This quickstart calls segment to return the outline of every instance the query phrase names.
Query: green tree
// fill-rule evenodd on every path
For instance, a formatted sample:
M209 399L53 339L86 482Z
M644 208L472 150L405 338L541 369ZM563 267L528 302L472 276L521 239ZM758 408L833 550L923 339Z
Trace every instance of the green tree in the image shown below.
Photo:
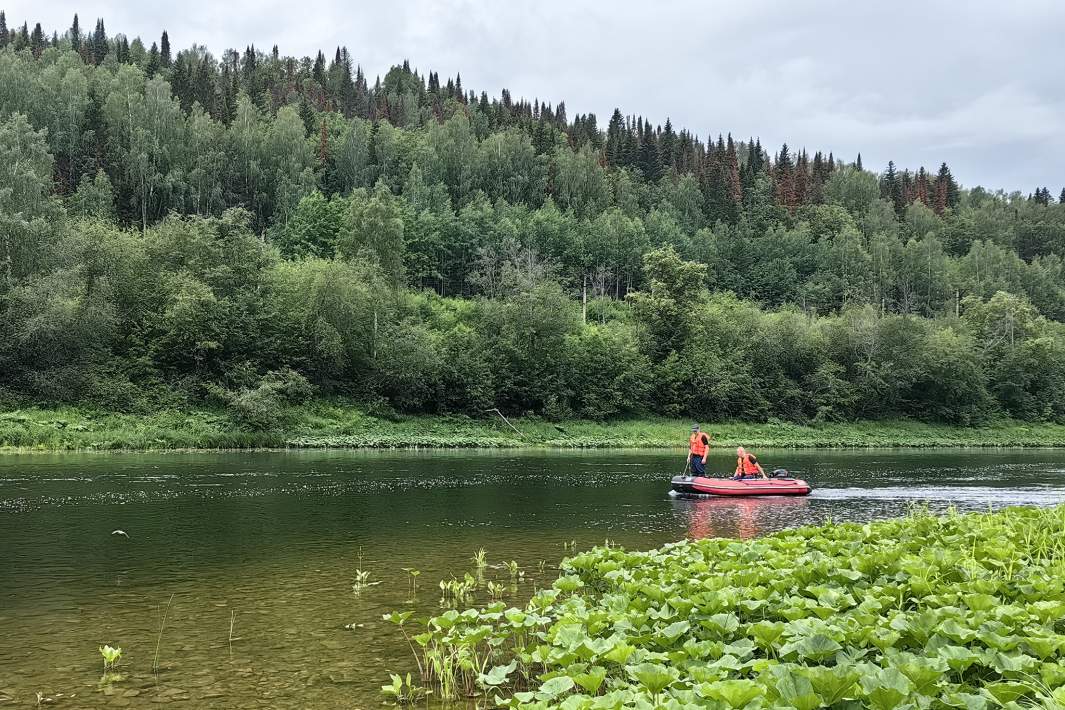
M384 185L379 183L372 193L360 188L354 192L350 199L350 232L342 235L337 243L337 254L348 259L364 258L378 264L394 286L398 286L404 282L404 263L405 251L403 215L399 203Z
M696 316L695 307L704 293L703 286L706 273L706 265L683 261L671 246L649 252L644 257L643 267L648 282L644 290L630 293L627 298L632 304L635 317L645 331L648 343L648 351L652 358L663 357L671 351L680 351L688 337L688 332Z

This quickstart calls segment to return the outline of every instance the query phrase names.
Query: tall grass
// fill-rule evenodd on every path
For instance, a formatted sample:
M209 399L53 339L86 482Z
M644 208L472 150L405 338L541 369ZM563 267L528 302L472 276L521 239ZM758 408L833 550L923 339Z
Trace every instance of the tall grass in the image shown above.
M243 427L222 410L162 410L142 416L72 407L0 410L0 449L41 450L231 449L305 447L397 448L548 447L573 448L679 447L684 446L691 421L661 418L652 418L607 422L575 421L551 422L536 416L512 419L521 437L496 418L477 419L463 416L373 416L357 404L320 400L292 410L286 427L262 432ZM1065 424L1031 424L1005 420L979 427L961 427L902 420L803 425L790 423L701 422L718 446L744 445L788 448L851 447L1065 446Z

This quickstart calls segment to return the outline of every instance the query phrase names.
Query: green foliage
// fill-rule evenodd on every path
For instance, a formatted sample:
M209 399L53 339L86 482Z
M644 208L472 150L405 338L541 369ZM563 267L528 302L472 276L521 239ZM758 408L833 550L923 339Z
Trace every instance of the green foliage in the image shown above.
M620 707L815 708L990 707L1055 707L1065 654L1065 639L1060 624L1065 602L1059 576L1065 561L1065 506L1051 509L1017 508L997 513L935 516L919 511L894 521L804 528L745 542L713 538L675 543L642 553L611 546L596 548L563 561L562 576L551 589L537 592L522 610L501 604L430 618L414 649L426 679L446 701L458 692L489 695L504 707Z
M615 112L604 132L590 115L567 116L564 107L486 96L473 101L459 82L396 65L373 87L343 48L331 63L256 53L214 57L198 46L171 57L103 34L90 41L0 50L0 389L27 402L79 404L131 411L201 406L213 394L251 437L278 430L276 393L257 378L291 369L328 395L348 396L395 413L485 414L487 410L600 420L649 415L823 422L905 416L963 424L1008 416L1031 421L1065 420L1065 209L1042 188L1032 199L958 186L946 164L937 171L888 169L882 177L817 153L769 152L758 142L701 142L687 131Z
M290 369L268 372L252 386L243 387L235 391L226 390L221 388L212 388L212 392L227 408L238 423L253 431L266 431L275 429L288 420L288 406L303 403L313 395L314 389L302 375Z

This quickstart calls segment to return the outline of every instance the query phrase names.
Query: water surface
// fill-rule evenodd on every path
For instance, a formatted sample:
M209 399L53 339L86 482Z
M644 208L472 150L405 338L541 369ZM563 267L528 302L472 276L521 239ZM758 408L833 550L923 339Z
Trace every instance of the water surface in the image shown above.
M903 514L913 503L970 510L1065 502L1065 450L866 451L759 451L768 467L785 466L816 486L809 498L739 499L675 499L668 494L668 477L683 468L683 452L357 452L347 451L20 455L0 455L0 706L34 707L37 691L69 708L140 707L155 703L183 708L334 708L378 706L386 670L410 670L410 652L381 614L392 609L439 610L439 580L473 569L472 555L483 546L490 564L484 575L505 585L507 599L518 603L536 587L549 585L569 544L584 548L608 540L642 549L687 536L751 536L811 522L866 520ZM122 646L121 682L100 686L102 643ZM377 583L355 594L351 586L360 567ZM733 463L723 451L713 453L710 467L722 472ZM525 574L515 585L501 563L516 560ZM403 568L420 569L416 595ZM158 629L170 603L161 640ZM158 641L159 671L152 671Z

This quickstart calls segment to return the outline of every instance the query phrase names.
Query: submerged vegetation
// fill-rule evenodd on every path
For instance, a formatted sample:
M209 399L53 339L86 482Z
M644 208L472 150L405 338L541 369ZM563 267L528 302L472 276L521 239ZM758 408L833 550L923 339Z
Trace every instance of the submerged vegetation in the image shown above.
M429 620L423 633L411 636L422 683L439 699L481 696L515 708L627 708L674 707L815 709L820 708L1064 708L1065 697L1065 507L937 517L917 510L903 520L797 529L746 542L724 539L687 540L643 553L605 546L567 558L553 587L537 592L522 610L499 603L464 611L453 609ZM389 693L401 699L412 680L399 684L395 675ZM408 633L410 612L386 616Z

